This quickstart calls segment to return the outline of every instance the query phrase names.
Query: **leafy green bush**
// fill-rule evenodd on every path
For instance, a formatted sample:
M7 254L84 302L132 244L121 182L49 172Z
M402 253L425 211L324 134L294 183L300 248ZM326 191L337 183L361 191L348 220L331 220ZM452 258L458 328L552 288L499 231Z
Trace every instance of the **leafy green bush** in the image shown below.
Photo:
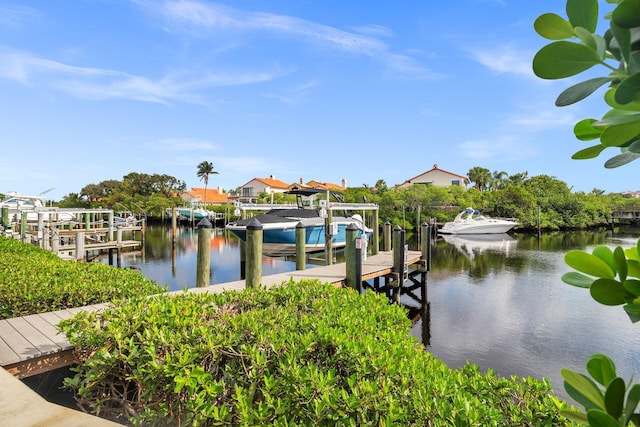
M572 425L557 413L567 405L551 394L549 382L532 379L502 378L492 371L482 375L477 366L469 364L458 370L451 370L430 354L409 333L410 324L402 307L388 304L387 298L371 292L361 295L351 290L322 285L318 281L287 282L278 287L217 294L191 293L132 299L127 303L101 313L82 313L61 323L61 327L81 356L73 378L66 379L66 385L76 391L80 407L109 418L127 418L135 425L310 425L495 426Z
M80 263L62 260L54 254L29 244L22 243L16 240L0 237L0 252L2 261L0 265L0 318L8 318L111 301L136 295L148 295L163 292L162 288L139 273L129 270L118 269L101 263Z

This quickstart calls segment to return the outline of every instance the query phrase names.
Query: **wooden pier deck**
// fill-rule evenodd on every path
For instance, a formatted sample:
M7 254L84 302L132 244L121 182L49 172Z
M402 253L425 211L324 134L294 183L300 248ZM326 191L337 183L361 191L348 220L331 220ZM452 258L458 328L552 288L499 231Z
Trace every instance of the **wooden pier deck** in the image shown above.
M102 309L107 306L105 304L87 306L9 319L0 320L0 366L18 378L23 378L69 365L75 362L72 346L63 335L58 333L56 326L60 321L74 315L79 311L92 311ZM316 279L335 286L343 286L346 278L346 263L340 263L331 265L270 275L262 277L262 286L270 287L289 280ZM392 273L393 259L393 252L382 252L366 259L362 266L362 279L367 280L386 276ZM232 281L201 288L190 288L188 292L221 292L227 290L241 290L245 288L245 280ZM421 253L416 251L408 251L407 266L420 262ZM183 293L182 289L172 293Z

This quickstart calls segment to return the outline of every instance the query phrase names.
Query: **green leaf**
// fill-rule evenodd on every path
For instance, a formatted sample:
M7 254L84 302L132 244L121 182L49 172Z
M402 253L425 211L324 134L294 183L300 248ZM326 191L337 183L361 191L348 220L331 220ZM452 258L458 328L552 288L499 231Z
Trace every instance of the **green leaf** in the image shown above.
M622 124L610 125L604 130L600 138L602 144L608 147L619 147L636 138L640 133L640 118L633 115L634 119ZM622 120L623 116L612 118L605 121L611 121ZM599 125L605 122L604 120L594 125Z
M586 98L596 90L608 82L612 81L612 78L608 77L600 77L587 80L570 87L561 93L556 100L556 106L565 106L573 104Z
M590 292L593 299L602 304L612 306L624 304L628 295L622 284L616 280L610 279L597 279L592 284L590 288Z
M584 375L565 368L561 369L561 374L565 381L565 388L571 396L585 406L596 408L605 409L604 402L604 396L602 392L594 382ZM567 385L571 386L572 390L571 392L567 387ZM571 393L579 393L575 396Z
M625 256L624 251L621 247L616 247L613 253L613 257L615 262L616 268L617 273L621 282L625 281L627 277L627 261Z
M626 78L620 83L616 89L615 94L615 101L620 104L624 105L635 101L637 96L640 91L640 73L636 73Z
M636 261L640 260L640 256L638 251L637 246L634 246L629 248L625 249L625 255L627 258L628 264L629 266L629 261L633 260Z
M599 154L608 147L601 145L595 145L597 146L592 146L574 153L571 158L575 160L582 160L595 158L599 156Z
M632 153L626 151L622 153L613 157L606 161L604 167L610 169L620 167L633 161L640 157L640 154Z
M588 373L600 384L606 387L611 381L617 377L615 365L613 361L607 356L603 354L593 354L589 359L586 366Z
M619 126L624 125L628 125L636 123L640 120L640 114L636 113L630 113L625 111L609 110L601 120L594 123L593 126L597 128L604 127Z
M603 129L599 128L593 128L592 124L598 121L594 119L583 119L577 123L574 127L574 133L577 139L584 141L591 140L599 138L602 133Z
M640 280L632 279L628 279L623 282L623 286L625 290L631 294L636 297L640 297Z
M610 267L613 272L614 278L618 271L617 264L614 255L614 253L609 247L602 245L595 247L592 252L593 255L599 258L603 261Z
M583 44L584 44L598 53L598 46L595 38L593 34L584 28L580 27L576 27L574 30L576 34Z
M622 415L624 404L626 388L624 380L618 376L608 384L605 394L605 405L607 413L614 418L618 418Z
M616 110L629 111L636 112L640 111L640 102L632 102L625 104L618 104L615 100L616 92L616 88L610 88L605 94L604 98L606 103L611 107Z
M615 274L606 262L592 254L577 250L572 250L565 254L564 260L567 265L585 274L602 278L613 278Z
M570 285L583 288L590 288L591 284L596 280L581 273L575 272L570 272L564 274L561 278L562 281Z
M598 19L598 0L567 0L566 7L566 12L570 22L573 27L582 27L594 34L596 30Z
M559 411L561 415L570 420L576 422L587 425L587 421L586 414L581 413L574 410L563 409Z
M568 21L556 14L552 13L546 13L537 18L534 23L534 29L542 37L552 40L563 40L574 36L574 31L572 26Z
M639 137L635 139L626 147L626 151L637 154L640 154L640 137Z
M545 46L538 51L535 56L533 62L533 69L535 74L539 77L546 79L558 79L573 76L590 68L597 64L601 63L601 59L596 51L582 44L575 43L564 41L558 41Z
M630 64L632 39L630 30L619 26L612 22L610 24L610 31L614 38L610 41L609 45L612 52L618 51L618 55L615 55L616 59L622 63L626 64Z
M640 319L640 303L637 303L633 302L624 306L624 309L632 323L637 323Z
M622 28L628 28L628 29L640 26L640 0L625 0L620 3L612 13L612 22Z
M628 425L632 415L640 402L640 384L633 384L630 389L627 396L627 403L626 401L623 423L622 425Z
M596 409L592 409L587 412L587 419L590 427L621 427L617 420L606 413L600 410Z

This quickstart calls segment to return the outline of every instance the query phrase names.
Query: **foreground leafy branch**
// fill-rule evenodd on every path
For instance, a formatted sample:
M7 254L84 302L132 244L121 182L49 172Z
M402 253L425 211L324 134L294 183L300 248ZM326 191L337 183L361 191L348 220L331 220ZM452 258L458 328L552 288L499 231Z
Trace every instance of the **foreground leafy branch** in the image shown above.
M606 161L605 167L614 168L628 163L640 157L640 0L606 0L616 5L612 12L606 15L610 25L603 35L595 34L599 17L597 0L567 0L566 7L567 19L552 13L542 14L535 22L534 27L538 34L547 39L554 41L540 49L533 59L533 69L536 75L545 79L560 79L574 76L599 65L609 72L605 76L591 78L568 88L559 95L556 101L556 106L566 106L581 101L603 86L609 85L603 100L611 108L600 120L589 118L578 122L574 128L575 137L584 142L599 139L599 143L574 153L573 159L584 159L595 158L608 147L620 148L621 153Z
M596 246L591 253L576 250L568 252L565 256L565 263L576 270L563 275L562 279L566 284L589 289L592 297L601 304L613 306L621 305L633 323L638 322L640 317L640 239L636 246L625 250L621 247L617 247L613 250L606 246ZM579 415L568 413L564 414L573 419L593 426L625 426L632 422L636 425L640 425L640 413L635 412L640 401L640 384L630 384L628 389L624 380L617 376L614 362L604 354L595 354L588 361L587 370L591 377L566 369L561 370L562 375L565 380L565 387L570 396L585 407L586 414Z

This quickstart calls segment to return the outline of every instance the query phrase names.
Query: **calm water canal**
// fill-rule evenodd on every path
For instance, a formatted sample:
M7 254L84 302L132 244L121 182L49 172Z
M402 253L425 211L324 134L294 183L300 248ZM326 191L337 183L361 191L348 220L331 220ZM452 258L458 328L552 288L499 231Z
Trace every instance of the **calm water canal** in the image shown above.
M628 247L635 245L640 232L613 233L609 232L581 232L545 234L541 236L517 235L492 241L441 237L433 244L432 269L428 277L428 299L431 306L429 323L424 319L416 323L410 333L422 340L428 325L431 338L426 348L452 368L463 366L467 360L480 366L483 370L494 369L504 376L516 375L548 378L557 394L567 399L559 371L564 367L584 372L584 365L592 353L605 353L615 360L620 375L627 381L634 373L640 373L640 360L637 356L640 345L639 325L634 326L620 307L607 307L593 301L587 290L574 288L561 282L560 277L570 269L563 262L564 253L572 249L589 250L600 244ZM147 277L174 290L195 286L197 231L187 227L179 229L176 246L172 248L170 228L160 225L148 225L144 251L123 254L122 265L137 267ZM220 230L213 230L211 242L211 284L240 279L240 260L238 240ZM295 261L279 258L264 257L263 275L295 270Z

